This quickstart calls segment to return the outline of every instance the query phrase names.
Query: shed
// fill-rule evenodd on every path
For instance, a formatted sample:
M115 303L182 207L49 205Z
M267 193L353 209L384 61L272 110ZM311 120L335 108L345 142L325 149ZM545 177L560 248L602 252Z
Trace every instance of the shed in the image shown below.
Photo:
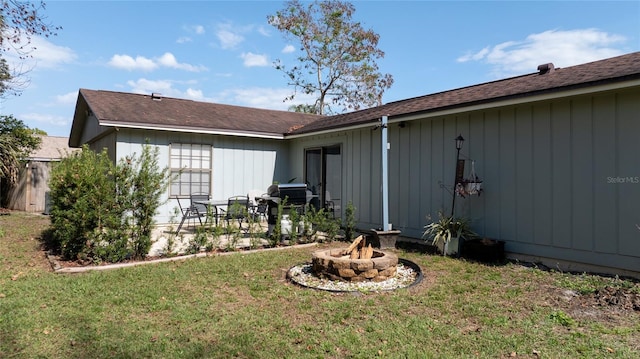
M49 188L48 184L49 176L53 163L60 161L64 155L78 149L73 149L68 146L68 137L46 136L41 136L42 141L40 147L32 153L25 161L25 165L21 170L16 185L9 190L8 199L8 209L37 213L49 214L48 199Z

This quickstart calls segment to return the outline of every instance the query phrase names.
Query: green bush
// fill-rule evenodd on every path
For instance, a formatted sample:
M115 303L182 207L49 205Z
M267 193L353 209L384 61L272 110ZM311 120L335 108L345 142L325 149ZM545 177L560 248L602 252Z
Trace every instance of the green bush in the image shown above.
M66 157L52 169L49 183L51 198L51 216L53 232L52 244L58 248L65 259L73 259L90 256L89 250L96 243L102 245L104 240L108 242L112 234L107 235L107 229L121 229L121 220L123 216L123 209L116 197L116 168L108 157L106 150L100 153L95 153L85 146L82 151L76 152Z
M53 168L50 179L51 203L52 237L49 244L59 251L65 259L87 259L95 261L117 262L129 257L140 258L146 256L152 244L151 233L155 214L161 203L161 195L164 191L168 182L167 170L158 170L158 149L153 150L147 143L138 159L135 155L121 160L117 167L109 158L106 150L97 153L84 146L81 151L69 155Z

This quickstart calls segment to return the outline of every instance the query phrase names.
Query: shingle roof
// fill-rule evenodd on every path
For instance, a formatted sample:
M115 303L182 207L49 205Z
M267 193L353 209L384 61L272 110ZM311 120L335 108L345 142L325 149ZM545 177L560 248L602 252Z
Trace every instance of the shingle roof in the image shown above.
M628 80L640 79L640 51L630 54L565 68L556 68L545 73L540 72L433 94L390 103L380 106L359 111L324 118L291 132L291 134L300 134L339 128L379 121L382 116L386 115L390 117L425 112L429 112L498 101L508 99L542 94Z
M548 71L542 70L535 73L393 102L373 108L327 117L300 113L252 108L164 97L155 100L151 95L81 89L69 141L73 145L79 145L81 126L77 125L85 120L84 107L93 112L102 124L149 128L175 129L200 131L215 130L247 134L295 135L342 128L376 122L383 116L393 117L444 110L550 93L624 81L640 79L640 51L629 54L570 67L553 69L551 64Z
M68 137L46 136L40 136L41 140L40 147L31 153L28 158L29 160L46 161L55 161L61 159L65 154L70 153L78 149L73 149L68 146Z
M276 134L281 135L288 132L294 128L311 122L321 117L317 115L236 106L149 95L84 89L80 89L79 97L83 98L89 108L102 124L107 123L112 126L123 125L138 125L147 127L170 128L183 128L217 130L233 132ZM74 122L85 115L78 113L77 107Z

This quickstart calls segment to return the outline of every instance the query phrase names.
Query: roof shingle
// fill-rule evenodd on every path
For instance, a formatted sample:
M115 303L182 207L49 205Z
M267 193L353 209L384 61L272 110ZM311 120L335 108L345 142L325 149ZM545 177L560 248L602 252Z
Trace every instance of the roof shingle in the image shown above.
M640 51L630 54L565 68L557 68L543 74L539 72L428 95L389 103L384 105L354 112L342 114L321 119L292 132L292 134L300 134L332 129L378 121L384 114L389 117L441 110L514 98L541 94L627 80L640 79Z
M283 111L261 109L188 100L150 95L81 89L80 94L86 101L90 109L100 122L107 122L113 125L119 123L171 128L182 127L186 128L249 132L280 135L289 132L291 128L309 123L319 118L318 115L305 114Z

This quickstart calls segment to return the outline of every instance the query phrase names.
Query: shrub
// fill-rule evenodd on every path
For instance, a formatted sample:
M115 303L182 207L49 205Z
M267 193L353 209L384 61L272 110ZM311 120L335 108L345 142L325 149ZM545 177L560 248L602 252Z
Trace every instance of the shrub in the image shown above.
M158 170L158 149L153 150L147 143L138 159L135 155L122 159L116 167L109 158L106 150L97 153L84 146L81 151L65 157L52 171L50 179L51 199L52 238L50 242L66 259L86 259L116 262L132 256L138 258L146 256L152 244L151 234L155 214L161 203L160 198L168 183L168 170Z
M151 248L152 242L151 234L153 229L155 213L162 204L161 197L168 185L168 169L160 170L158 163L159 149L146 144L143 148L142 153L139 158L128 156L118 164L118 197L122 199L125 208L129 215L126 219L128 224L134 258L140 258L145 257Z
M123 215L123 210L116 197L115 166L108 157L106 150L98 153L92 151L85 145L81 151L73 153L65 158L52 169L49 186L51 195L52 244L59 249L65 259L74 259L87 255L92 243L102 243L103 239L109 242L109 238L102 238L108 229L121 229L121 219ZM107 237L113 237L110 233Z

